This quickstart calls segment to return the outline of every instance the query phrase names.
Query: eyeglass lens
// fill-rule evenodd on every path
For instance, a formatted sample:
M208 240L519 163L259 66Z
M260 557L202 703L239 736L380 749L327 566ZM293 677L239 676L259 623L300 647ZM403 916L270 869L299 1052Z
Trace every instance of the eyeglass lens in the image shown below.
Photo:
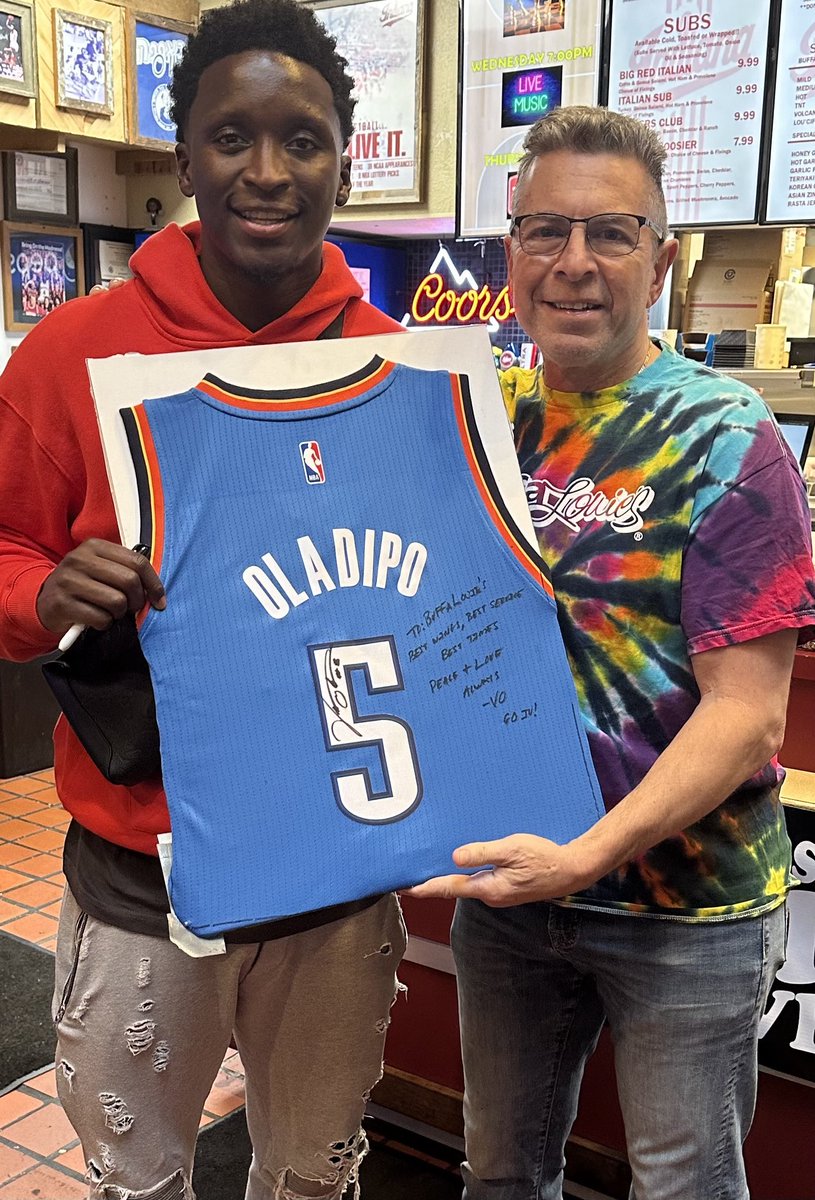
M626 214L604 214L591 217L585 222L586 237L591 250L600 255L612 257L629 254L637 247L640 235L640 224L636 217ZM523 217L519 226L519 235L522 248L528 253L545 255L558 253L564 248L570 236L572 225L568 218L552 214Z

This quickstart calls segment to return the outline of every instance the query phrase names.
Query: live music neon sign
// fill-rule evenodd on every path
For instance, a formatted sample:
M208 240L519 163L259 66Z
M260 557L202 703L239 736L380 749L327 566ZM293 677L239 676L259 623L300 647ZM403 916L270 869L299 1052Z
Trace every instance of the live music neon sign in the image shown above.
M475 279L469 271L460 272L443 246L439 251L428 273L419 284L414 293L409 312L403 319L403 324L408 324L410 320L420 325L434 324L445 325L452 323L467 324L474 322L487 324L495 328L515 315L506 285L496 294L486 284L479 288ZM450 286L436 268L446 266L454 286Z

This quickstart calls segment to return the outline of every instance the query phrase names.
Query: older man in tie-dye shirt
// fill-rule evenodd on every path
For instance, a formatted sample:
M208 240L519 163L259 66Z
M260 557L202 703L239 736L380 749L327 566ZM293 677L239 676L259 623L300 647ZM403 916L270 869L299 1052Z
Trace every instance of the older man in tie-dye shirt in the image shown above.
M790 850L778 797L778 762L795 644L815 622L815 590L808 506L799 470L763 400L748 388L683 358L647 336L647 309L657 300L678 246L669 236L661 181L665 152L657 136L640 123L605 109L561 108L532 128L526 140L506 245L511 289L519 320L543 352L539 370L507 372L503 385L541 553L551 567L564 635L607 813L589 832L563 847L526 833L456 851L456 864L486 870L430 882L415 894L459 896L454 926L466 1083L466 1200L562 1200L564 1144L574 1118L582 1069L606 1020L611 1028L635 1200L747 1200L742 1148L755 1105L757 1028L772 978L783 957Z

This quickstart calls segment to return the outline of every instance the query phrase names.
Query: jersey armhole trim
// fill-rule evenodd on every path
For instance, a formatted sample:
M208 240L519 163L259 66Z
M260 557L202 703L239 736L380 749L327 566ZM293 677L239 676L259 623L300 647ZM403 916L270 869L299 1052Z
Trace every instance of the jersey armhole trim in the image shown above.
M455 413L462 445L476 486L483 500L487 513L510 550L527 573L538 582L554 600L554 592L550 571L544 559L528 543L511 515L501 494L482 441L475 416L468 380L466 376L450 374Z
M164 506L160 472L154 442L143 404L133 408L120 410L133 463L139 503L140 542L149 548L149 562L160 576L164 549Z

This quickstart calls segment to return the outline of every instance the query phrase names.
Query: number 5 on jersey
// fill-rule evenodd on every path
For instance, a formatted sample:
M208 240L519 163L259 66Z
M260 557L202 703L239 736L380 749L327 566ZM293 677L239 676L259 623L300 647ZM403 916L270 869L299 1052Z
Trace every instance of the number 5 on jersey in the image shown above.
M383 714L360 715L357 710L354 668L364 673L367 695L405 690L394 639L390 636L350 642L308 646L327 750L331 752L352 750L364 746L378 747L384 780L384 791L374 792L368 767L331 772L337 804L347 816L364 823L385 823L402 819L415 809L422 797L423 785L411 727L399 718Z

